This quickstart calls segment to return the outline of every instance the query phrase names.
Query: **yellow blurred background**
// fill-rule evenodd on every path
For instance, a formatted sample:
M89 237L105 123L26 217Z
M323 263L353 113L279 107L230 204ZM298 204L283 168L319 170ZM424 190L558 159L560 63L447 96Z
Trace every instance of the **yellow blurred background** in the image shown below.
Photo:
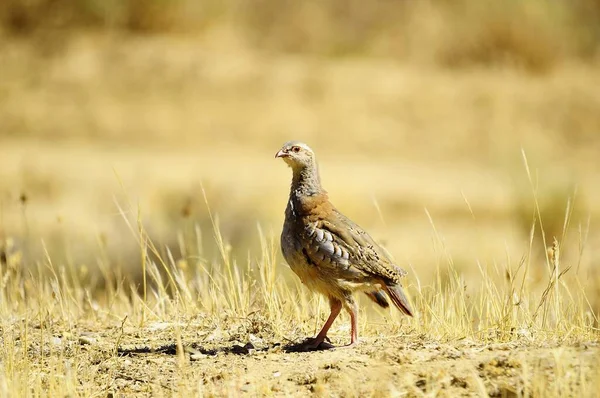
M467 280L477 282L477 264L515 264L528 253L537 200L548 245L556 235L568 265L582 264L591 277L600 257L598 223L600 131L600 2L596 0L550 1L478 1L474 0L384 1L170 0L3 0L0 7L0 237L5 255L22 250L33 262L42 259L44 244L53 260L86 265L92 270L102 251L115 263L135 267L139 260L139 248L119 209L135 220L138 211L153 240L176 251L194 225L200 225L205 258L217 256L203 190L235 257L259 257L257 226L278 239L291 176L290 170L273 155L287 139L305 140L317 152L324 185L336 207L364 227L421 281L430 280L435 266L450 255ZM538 230L532 246L543 273L544 244ZM565 214L573 215L564 229Z

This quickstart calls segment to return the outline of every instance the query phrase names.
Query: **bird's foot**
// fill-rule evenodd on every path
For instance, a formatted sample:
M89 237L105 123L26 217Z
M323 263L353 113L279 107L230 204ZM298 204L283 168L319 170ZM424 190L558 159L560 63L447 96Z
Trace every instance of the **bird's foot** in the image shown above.
M331 349L336 347L330 343L330 339L326 336L322 338L317 336L317 337L308 339L299 345L300 351L307 351L326 350Z
M358 340L354 341L353 341L346 345L339 348L344 348L348 349L351 348L355 348L359 344Z

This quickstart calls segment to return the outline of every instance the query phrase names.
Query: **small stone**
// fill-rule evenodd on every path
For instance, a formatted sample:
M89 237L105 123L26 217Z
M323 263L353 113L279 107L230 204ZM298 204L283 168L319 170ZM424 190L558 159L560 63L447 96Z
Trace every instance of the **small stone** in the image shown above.
M203 353L199 350L193 347L186 346L184 350L190 355L190 360L193 361L199 360L207 357L207 355Z
M202 352L198 352L196 353L190 354L190 359L191 361L195 361L200 360L207 357L206 355L201 353Z
M96 344L97 341L96 338L89 336L84 335L80 336L78 340L80 344L85 345L91 345Z

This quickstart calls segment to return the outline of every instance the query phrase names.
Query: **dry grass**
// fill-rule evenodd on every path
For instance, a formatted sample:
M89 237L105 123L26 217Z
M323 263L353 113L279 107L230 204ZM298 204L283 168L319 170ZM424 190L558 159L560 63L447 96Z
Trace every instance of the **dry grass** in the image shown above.
M592 269L583 259L584 251L575 257L577 265L563 263L558 239L550 247L542 282L532 278L533 269L541 265L530 250L522 259L505 259L493 264L476 263L479 283L469 286L433 221L432 225L439 259L433 270L433 282L422 282L424 269L412 269L408 287L419 316L409 320L395 313L382 318L373 314L362 318L363 347L354 354L343 350L309 360L326 369L338 369L340 373L326 371L319 376L301 376L306 354L283 354L281 346L315 332L315 319L324 318L326 307L310 296L280 263L276 241L258 229L259 249L244 260L236 260L209 209L218 258L207 260L198 227L177 232L179 247L156 247L144 226L143 213L126 201L116 206L138 244L142 277L137 283L125 277L132 271L108 259L105 245L101 241L96 255L100 276L90 276L88 267L73 262L55 263L51 252L31 264L24 263L22 253L9 248L2 269L2 390L4 395L59 395L94 396L109 393L197 394L280 393L299 393L299 385L344 396L355 389L354 383L342 377L349 358L356 357L375 369L360 372L366 383L358 391L373 391L383 381L377 368L392 370L384 364L424 363L420 371L406 367L408 376L390 381L381 393L402 392L417 396L426 393L458 393L535 395L597 396L595 382L598 372L598 318L584 287ZM239 374L239 367L251 361L253 379ZM278 378L282 368L291 385L280 385ZM291 355L297 363L294 370L283 365ZM347 336L339 330L331 336L339 341ZM430 360L442 366L426 371ZM490 350L493 356L477 354L483 349ZM213 366L214 360L221 361L217 374ZM520 355L502 355L507 348ZM235 355L249 355L248 360L239 360Z
M288 172L267 153L250 151L257 164L244 157L246 151L238 149L201 154L201 160L181 154L127 150L120 155L76 146L67 157L63 146L41 149L28 143L21 151L46 166L43 174L24 173L29 184L41 184L38 192L26 198L4 197L3 227L18 226L11 234L19 239L4 239L6 258L1 270L2 390L3 395L91 396L112 394L212 394L221 395L370 394L448 395L597 396L595 381L598 374L598 278L595 228L574 219L580 193L550 214L543 204L550 191L540 190L539 175L549 176L521 159L523 186L517 204L528 190L532 212L514 220L529 219L528 234L520 234L518 224L512 224L510 208L484 208L491 198L482 191L503 192L509 187L492 187L499 181L467 183L454 181L454 195L432 201L423 182L426 168L412 168L421 179L422 192L414 188L412 200L430 205L427 214L409 216L414 206L393 210L395 192L376 191L383 220L376 221L378 209L343 197L352 190L343 183L344 168L323 156L323 176L343 210L387 240L387 246L411 272L406 284L419 315L409 320L394 312L373 312L373 305L361 303L361 345L357 350L307 354L286 352L285 346L313 333L327 313L326 306L303 288L282 261L276 239ZM277 189L262 207L254 207L262 197L247 196L259 186L257 180L226 168L217 161L223 152L256 170L272 170ZM208 178L206 198L202 188L182 189L197 180L193 171L219 168ZM541 219L544 232L553 218L563 220L553 247L553 236L534 234ZM378 183L368 179L370 164L351 162L360 171L353 179L376 189ZM348 339L347 318L335 324L332 337L339 345ZM58 231L52 232L40 217L64 211ZM109 193L117 202L105 203L100 214L87 213ZM269 215L279 220L272 226L257 229L256 222L271 226ZM154 195L165 199L151 200L155 182L161 187ZM247 220L236 216L245 212L257 214ZM6 150L2 155L8 165L14 163ZM90 189L84 183L89 175L95 175ZM368 193L352 193L368 203ZM222 194L218 180L231 188ZM154 163L145 176L138 171ZM62 173L62 184L50 183ZM431 194L440 195L444 189L438 186ZM583 215L597 217L583 206ZM99 230L95 244L90 230ZM538 249L551 248L547 258ZM69 164L80 165L72 175ZM115 164L116 176L106 165ZM41 191L50 198L45 206ZM174 168L177 161L190 166ZM443 169L437 168L432 183ZM236 241L236 231L245 237Z
M322 8L306 3L245 2L203 3L195 30L179 22L186 2L103 2L56 2L45 26L38 18L50 3L41 1L1 3L3 27L0 90L0 394L4 396L238 395L429 396L598 396L600 291L598 214L597 156L600 146L600 75L594 63L594 23L595 2L509 2L506 7L479 7L465 1L415 3L377 2L365 9L362 2L327 2ZM361 301L361 345L355 349L310 353L294 353L289 346L316 332L327 313L326 304L303 288L279 255L278 241L290 172L272 156L285 140L304 139L318 152L324 185L339 209L370 231L409 272L406 285L419 315L412 320ZM348 340L348 318L335 322L331 336L338 345Z

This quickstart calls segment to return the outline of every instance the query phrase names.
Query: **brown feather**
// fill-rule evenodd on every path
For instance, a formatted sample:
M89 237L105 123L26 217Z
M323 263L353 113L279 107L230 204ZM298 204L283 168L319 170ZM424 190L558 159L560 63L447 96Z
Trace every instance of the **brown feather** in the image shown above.
M413 316L413 312L410 304L403 290L401 285L396 284L394 285L384 285L384 289L392 301L398 309L407 315Z

